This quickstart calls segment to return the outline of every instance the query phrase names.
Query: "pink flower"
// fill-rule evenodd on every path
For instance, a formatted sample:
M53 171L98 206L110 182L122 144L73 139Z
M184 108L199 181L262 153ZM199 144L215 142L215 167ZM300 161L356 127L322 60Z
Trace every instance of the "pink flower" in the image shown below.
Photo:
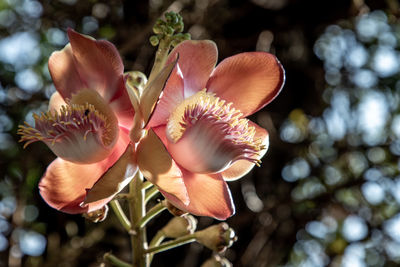
M178 55L179 59L168 80L161 96L147 124L148 134L140 142L137 149L137 157L139 168L147 179L159 187L162 194L175 206L192 214L224 219L234 214L234 206L226 181L237 179L248 173L266 152L268 145L268 134L266 130L245 118L262 108L276 97L284 83L284 70L273 54L261 52L242 53L225 59L215 68L218 52L215 44L210 41L185 41L176 47L169 56L167 64L173 63Z
M123 75L123 64L116 48L109 41L96 41L90 37L79 34L72 30L68 30L69 42L62 51L53 52L48 63L51 76L57 90L50 99L48 112L38 115L34 114L35 124L34 128L28 124L20 127L21 141L26 141L25 146L36 141L43 141L58 157L48 167L39 184L40 193L43 198L50 206L67 213L80 213L94 211L104 206L133 176L137 169L135 162L134 149L130 143L129 130L132 126L134 115L134 111L125 88L125 83ZM96 191L90 199L85 199L87 190L93 187L96 182L101 183L101 190ZM110 183L111 178L117 182Z

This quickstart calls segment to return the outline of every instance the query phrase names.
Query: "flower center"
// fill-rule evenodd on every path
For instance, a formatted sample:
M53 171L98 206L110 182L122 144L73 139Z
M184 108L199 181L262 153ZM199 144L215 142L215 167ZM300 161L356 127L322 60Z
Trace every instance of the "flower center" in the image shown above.
M232 103L227 103L204 89L194 95L186 99L180 104L176 108L169 117L167 125L168 149L172 154L178 164L191 171L201 173L213 173L222 171L227 168L234 162L240 159L244 159L254 163L259 164L259 152L265 148L262 143L262 139L254 137L256 132L255 128L249 125L248 120L242 117L242 113L232 107Z
M20 125L18 132L21 136L20 142L26 142L24 148L30 144L37 141L42 141L58 156L66 160L77 163L86 164L97 162L107 157L111 152L117 140L119 128L117 119L112 111L98 93L92 90L84 90L67 100L68 105L62 105L59 111L51 110L39 115L33 114L35 121L34 127L25 122L25 125Z

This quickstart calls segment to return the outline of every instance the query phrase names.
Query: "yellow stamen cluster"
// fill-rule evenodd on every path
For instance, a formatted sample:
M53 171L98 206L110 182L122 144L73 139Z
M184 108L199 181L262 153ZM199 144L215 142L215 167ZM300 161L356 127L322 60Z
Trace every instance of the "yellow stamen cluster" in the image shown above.
M67 137L72 132L83 132L83 139L86 140L88 133L95 133L99 134L103 145L108 146L112 141L110 134L110 126L105 116L95 109L93 105L86 103L87 104L80 105L74 104L62 106L59 112L53 111L43 112L39 115L33 114L35 121L35 126L33 127L25 121L25 125L19 125L18 133L21 137L20 142L26 141L24 148L30 144L37 141L42 141L54 145L55 142L61 138Z
M243 115L240 111L232 107L232 103L226 103L226 101L221 99L203 89L194 95L186 99L174 110L169 119L167 126L167 135L174 144L179 141L187 130L201 120L206 121L211 127L216 128L218 132L223 138L225 143L237 152L235 158L248 160L257 164L261 161L257 159L261 150L265 149L262 138L255 138L256 128L249 125L248 120L242 117Z

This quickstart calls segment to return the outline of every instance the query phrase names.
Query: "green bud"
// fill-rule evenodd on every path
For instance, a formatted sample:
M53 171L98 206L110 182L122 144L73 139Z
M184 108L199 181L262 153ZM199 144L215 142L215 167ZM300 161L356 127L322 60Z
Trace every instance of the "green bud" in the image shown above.
M174 28L170 26L166 26L165 28L165 32L163 32L167 35L172 36L174 32Z
M184 40L191 40L191 34L189 33L184 33L183 36Z
M175 47L182 41L175 39L172 41L171 42L172 47Z
M130 72L125 72L124 75L126 79L126 82L132 87L139 87L143 88L147 82L147 78L146 75L139 71L128 71Z
M159 43L159 39L156 35L152 35L149 39L150 42L152 46L157 46Z
M166 24L163 20L159 19L158 19L153 27L153 31L155 34L159 34L163 33L163 30Z
M195 230L197 226L197 220L191 215L188 214L181 217L175 217L170 220L167 225L163 227L161 231L166 237L171 238L177 238L187 234L192 234Z
M178 18L178 14L177 14L173 12L167 12L166 14L165 12L165 17L168 24L173 24L177 23L179 19Z
M184 26L183 22L179 23L178 23L174 25L174 30L179 33L180 33L184 30Z
M237 239L237 238L233 229L229 227L227 223L224 222L219 224L211 226L201 231L196 232L196 240L208 248L219 253L224 251L234 243Z

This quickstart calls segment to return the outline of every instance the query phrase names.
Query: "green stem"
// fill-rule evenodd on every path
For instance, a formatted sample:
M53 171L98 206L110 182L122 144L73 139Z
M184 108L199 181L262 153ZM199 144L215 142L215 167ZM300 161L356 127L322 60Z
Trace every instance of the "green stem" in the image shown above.
M142 187L142 189L149 189L154 185L150 182L148 181L144 181L146 182L143 182Z
M155 78L159 73L164 66L168 57L168 55L171 45L171 37L167 36L166 36L162 39L161 39L156 53L154 65L153 66L147 84L150 84Z
M129 232L131 229L131 223L127 217L126 216L118 200L112 200L110 203L110 205L114 212L116 216L124 228Z
M130 184L130 192L131 196L129 200L130 200L130 206L131 228L131 240L133 260L133 267L148 267L148 256L144 253L147 246L146 229L138 226L140 221L145 215L145 205L144 201L145 191L142 187L143 183L143 177L140 171L138 171L135 177Z
M160 213L166 209L166 207L160 202L150 209L146 214L139 222L138 227L141 228L145 227L146 224L153 218Z
M159 246L161 243L165 238L165 236L163 232L162 231L158 231L149 244L149 246L150 248ZM149 263L151 263L154 256L154 253L150 253L149 256Z
M149 200L153 197L159 192L157 187L155 186L151 188L146 192L145 197L145 203L147 204Z
M110 253L105 253L103 257L105 261L115 266L120 267L131 267L131 265L130 264L123 261L119 259L115 256Z
M182 245L193 242L197 239L196 238L195 234L190 234L183 236L171 241L166 242L159 245L160 246L151 247L145 250L145 253L157 253L165 251Z

